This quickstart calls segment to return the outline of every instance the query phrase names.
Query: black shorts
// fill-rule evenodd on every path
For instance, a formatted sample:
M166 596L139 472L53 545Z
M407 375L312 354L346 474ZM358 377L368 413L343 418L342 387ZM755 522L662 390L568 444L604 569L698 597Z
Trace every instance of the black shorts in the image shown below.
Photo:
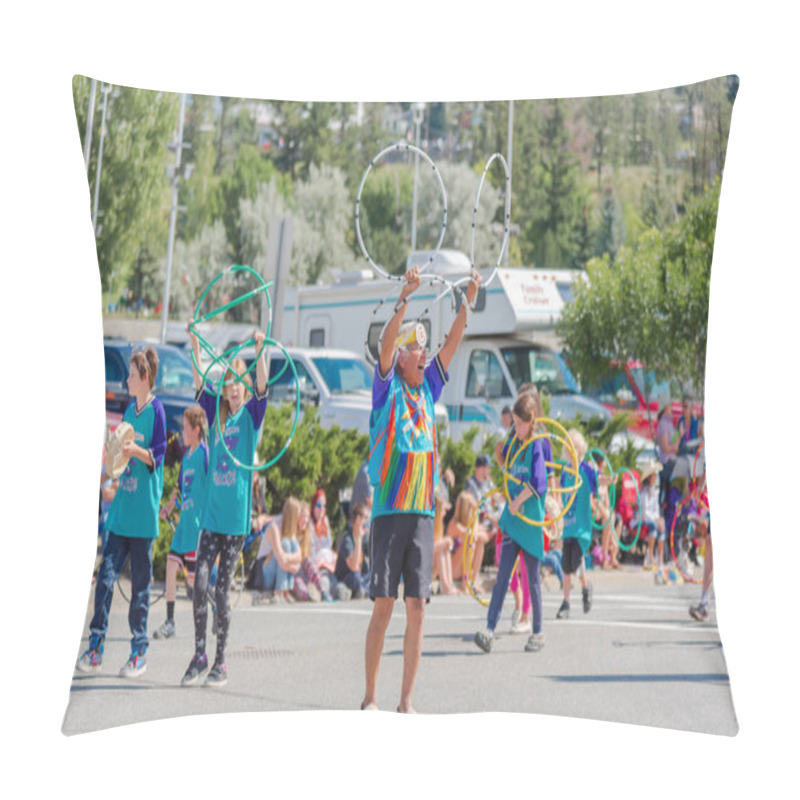
M189 553L180 553L170 550L168 554L168 560L172 560L177 561L182 570L187 574L194 574L196 566L196 550Z
M579 542L576 538L563 538L562 563L562 569L565 574L574 574L579 568L584 555Z
M373 518L370 539L370 562L372 573L370 584L370 598L397 597L399 581L402 576L404 584L404 597L430 599L433 564L433 517L419 514L394 514Z

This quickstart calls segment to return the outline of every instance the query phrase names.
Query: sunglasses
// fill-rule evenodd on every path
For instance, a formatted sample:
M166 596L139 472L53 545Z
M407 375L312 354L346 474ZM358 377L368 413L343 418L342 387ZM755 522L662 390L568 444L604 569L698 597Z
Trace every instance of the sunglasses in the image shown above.
M325 508L326 506L326 504L321 502L317 502L315 505L316 508Z

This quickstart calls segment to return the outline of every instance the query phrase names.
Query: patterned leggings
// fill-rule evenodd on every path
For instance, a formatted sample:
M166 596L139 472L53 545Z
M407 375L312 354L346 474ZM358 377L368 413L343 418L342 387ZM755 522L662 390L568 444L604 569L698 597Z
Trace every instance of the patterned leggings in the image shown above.
M204 655L206 651L206 639L208 610L207 601L211 571L218 554L219 562L215 592L216 617L217 625L217 645L215 663L224 664L225 649L231 615L229 603L229 591L233 573L245 540L245 535L240 536L224 535L203 529L198 543L193 606L195 633L195 655Z

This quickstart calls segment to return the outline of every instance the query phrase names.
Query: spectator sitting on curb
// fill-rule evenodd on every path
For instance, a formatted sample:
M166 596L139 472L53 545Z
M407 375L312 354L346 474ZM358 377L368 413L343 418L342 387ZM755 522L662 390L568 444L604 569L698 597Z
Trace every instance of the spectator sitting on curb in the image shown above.
M335 576L340 586L345 586L351 594L352 598L357 599L364 597L369 586L369 573L362 573L363 555L363 540L366 532L365 525L367 518L367 509L361 504L353 506L347 530L339 544L336 563Z

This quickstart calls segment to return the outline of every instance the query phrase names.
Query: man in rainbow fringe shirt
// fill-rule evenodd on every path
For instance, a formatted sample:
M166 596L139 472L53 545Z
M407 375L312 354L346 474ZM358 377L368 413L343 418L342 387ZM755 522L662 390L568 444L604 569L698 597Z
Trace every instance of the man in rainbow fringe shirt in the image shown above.
M403 323L408 298L420 285L419 268L408 269L398 303L384 333L373 385L373 408L370 419L369 479L374 486L370 556L372 571L369 596L375 602L366 637L365 654L366 690L361 710L377 710L377 679L386 629L391 618L401 576L403 580L406 617L402 686L398 712L413 713L412 696L421 657L425 605L430 600L433 560L434 491L438 478L437 450L434 406L448 377L446 371L461 340L466 324L467 306L474 304L481 280L476 273L469 281L466 296L437 357L427 364L426 335L422 323Z

